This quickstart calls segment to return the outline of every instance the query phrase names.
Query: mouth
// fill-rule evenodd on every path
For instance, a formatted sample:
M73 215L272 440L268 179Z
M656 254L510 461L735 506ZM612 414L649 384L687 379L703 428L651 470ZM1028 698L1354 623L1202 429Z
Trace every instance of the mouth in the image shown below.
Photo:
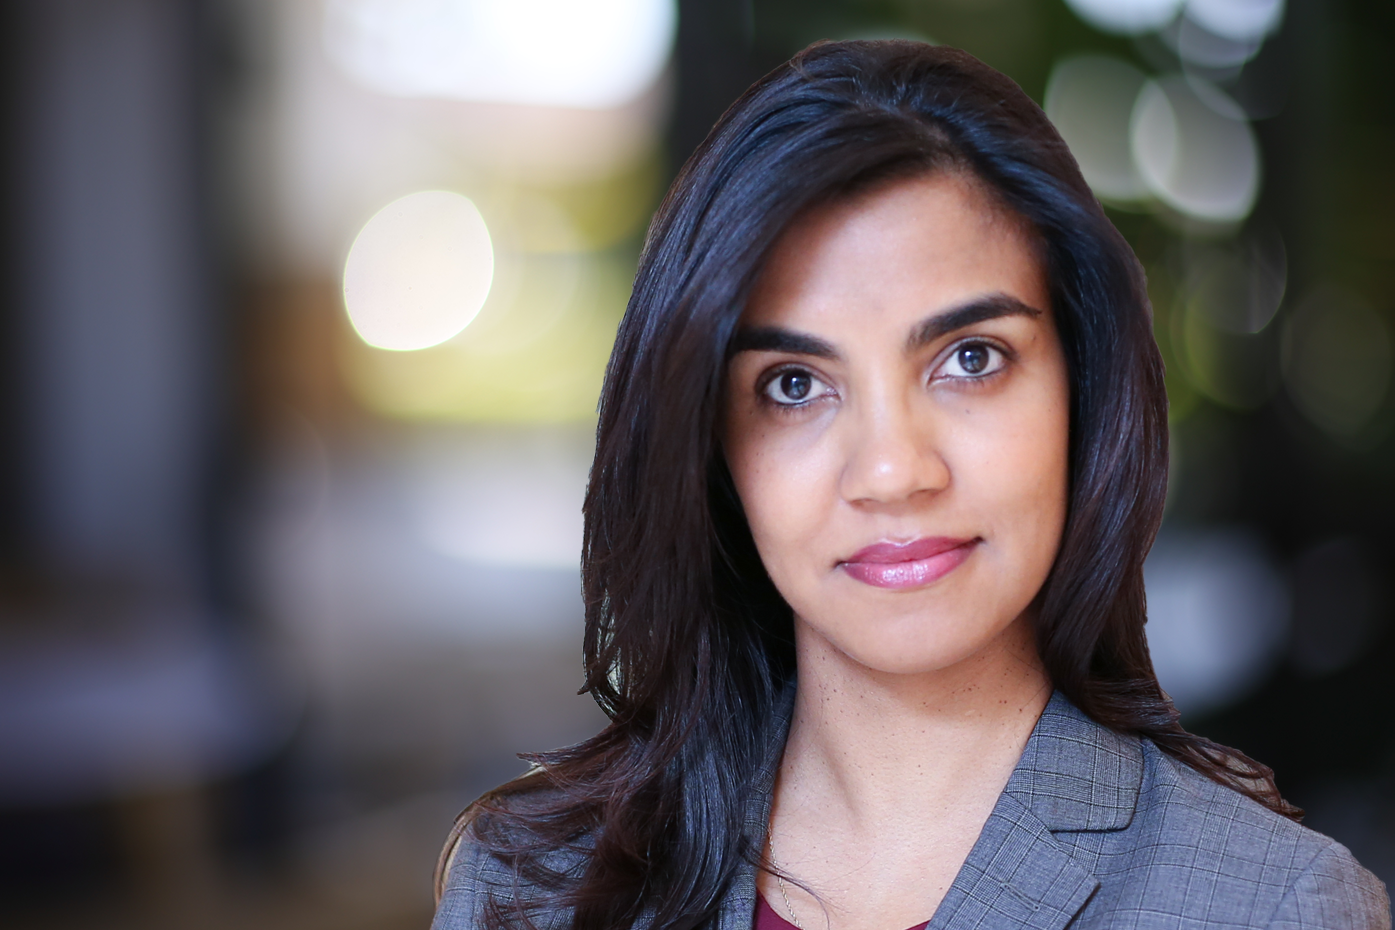
M944 537L920 538L907 543L882 542L866 547L837 565L854 579L872 586L891 589L906 589L924 586L940 579L963 563L982 539L957 539Z

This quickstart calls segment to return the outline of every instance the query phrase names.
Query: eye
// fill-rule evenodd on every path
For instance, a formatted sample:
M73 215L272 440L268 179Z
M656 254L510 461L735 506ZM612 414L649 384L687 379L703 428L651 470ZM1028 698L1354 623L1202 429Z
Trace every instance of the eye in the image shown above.
M966 342L955 348L950 356L942 365L936 377L957 378L978 378L986 376L1001 369L1006 360L1003 351L988 343L982 342Z
M792 368L780 372L765 385L763 392L767 398L778 405L787 406L795 406L810 402L831 392L830 387L806 369Z

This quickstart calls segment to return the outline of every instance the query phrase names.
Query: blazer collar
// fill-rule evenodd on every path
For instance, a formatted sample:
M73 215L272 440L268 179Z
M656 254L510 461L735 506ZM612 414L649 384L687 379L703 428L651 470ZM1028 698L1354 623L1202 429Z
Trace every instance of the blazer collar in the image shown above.
M1044 710L1004 791L1026 806L1053 832L1118 830L1128 826L1135 811L1143 775L1143 758L1138 738L1117 734L1087 717L1059 692L1054 693Z
M1120 830L1128 826L1135 812L1143 775L1142 751L1138 739L1120 735L1092 721L1057 691L1048 703L981 834L930 923L929 930L1007 925L1046 930L1059 930L1071 922L1099 887L1098 879L1055 838L1055 833Z
M1057 930L1069 923L1099 887L1097 878L1054 839L1054 832L1105 831L1127 828L1134 814L1143 775L1142 752L1137 739L1119 735L1089 719L1058 691L1054 693L1034 728L1022 756L969 855L929 925L929 930L1009 924L1042 930ZM754 857L764 848L776 773L788 732L794 688L788 687L778 708L772 743L746 811L746 830ZM716 930L751 930L756 899L755 864L748 862L738 871L717 915Z

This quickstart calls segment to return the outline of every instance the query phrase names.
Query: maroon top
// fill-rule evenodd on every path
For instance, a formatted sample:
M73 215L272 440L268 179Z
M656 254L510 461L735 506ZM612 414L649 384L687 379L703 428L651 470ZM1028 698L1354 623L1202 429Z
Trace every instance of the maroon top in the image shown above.
M772 907L763 896L758 894L758 901L754 919L753 930L799 930L795 925L786 920L776 911ZM927 926L928 921L909 929L911 930L922 930Z

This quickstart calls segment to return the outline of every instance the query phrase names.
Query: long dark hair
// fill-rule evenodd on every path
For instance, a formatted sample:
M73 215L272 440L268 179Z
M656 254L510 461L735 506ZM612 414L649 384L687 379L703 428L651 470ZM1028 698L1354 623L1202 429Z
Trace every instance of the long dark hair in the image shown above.
M1072 386L1069 510L1059 555L1040 595L1037 645L1053 685L1104 727L1149 738L1170 755L1282 814L1298 814L1280 798L1268 767L1185 731L1154 674L1144 634L1143 563L1161 519L1167 472L1167 404L1142 269L1087 187L1069 151L1039 107L1011 80L961 51L909 41L817 43L757 82L731 107L681 171L653 221L601 394L596 453L586 500L582 575L586 609L585 686L612 721L598 736L574 747L533 756L534 771L482 797L458 822L514 879L495 896L487 916L491 926L525 925L539 909L570 908L573 928L616 930L647 914L656 928L694 928L709 922L742 859L761 859L743 823L745 804L771 735L777 698L794 665L791 613L762 568L715 439L728 348L750 290L775 240L800 212L882 178L943 170L966 171L1036 229Z

